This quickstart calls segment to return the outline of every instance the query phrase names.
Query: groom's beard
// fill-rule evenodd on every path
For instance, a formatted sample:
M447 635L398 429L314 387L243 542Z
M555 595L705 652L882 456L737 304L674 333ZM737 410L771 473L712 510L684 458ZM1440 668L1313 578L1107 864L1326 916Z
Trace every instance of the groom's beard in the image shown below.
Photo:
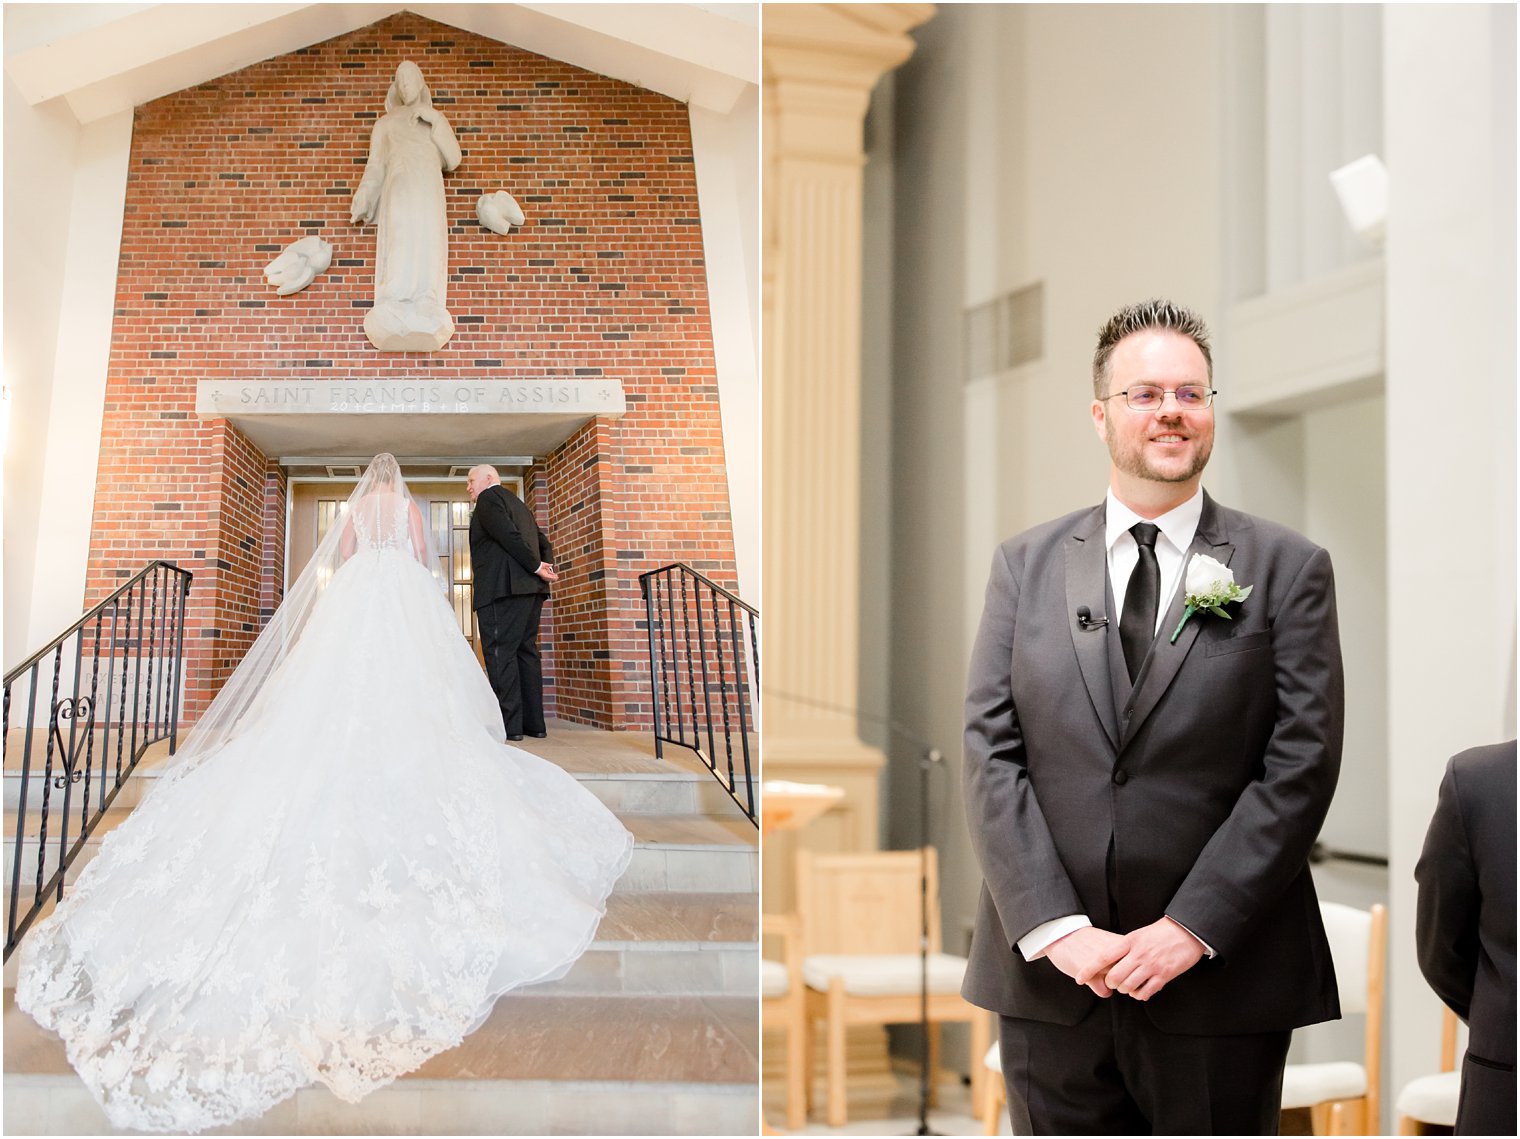
M1106 440L1113 464L1119 471L1136 478L1163 483L1183 483L1195 478L1204 470L1212 452L1213 432L1211 422L1205 431L1190 431L1179 424L1148 431L1141 437L1130 436L1123 440L1119 439L1120 431L1108 430ZM1148 435L1155 433L1164 433L1169 427L1192 442L1190 457L1182 463L1175 461L1183 456L1155 459L1148 452Z

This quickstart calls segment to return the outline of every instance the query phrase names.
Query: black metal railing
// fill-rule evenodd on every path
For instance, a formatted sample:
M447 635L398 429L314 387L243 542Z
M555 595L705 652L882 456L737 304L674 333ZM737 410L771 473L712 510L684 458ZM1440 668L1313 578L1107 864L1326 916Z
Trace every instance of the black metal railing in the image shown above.
M164 560L146 567L55 640L4 676L3 727L6 807L15 811L7 879L5 960L51 898L62 899L66 872L149 747L168 738L171 755L177 748L186 605L192 574ZM22 736L19 763L13 763L12 733ZM12 728L13 706L24 704L24 717ZM29 907L21 913L22 893L30 894ZM54 806L54 791L62 792L62 803ZM77 831L71 844L70 827L77 819ZM30 878L23 889L24 865Z
M757 731L755 711L759 686L758 610L687 565L678 562L639 576L646 609L656 755L663 758L665 742L689 748L700 758L753 823L758 826L752 747Z

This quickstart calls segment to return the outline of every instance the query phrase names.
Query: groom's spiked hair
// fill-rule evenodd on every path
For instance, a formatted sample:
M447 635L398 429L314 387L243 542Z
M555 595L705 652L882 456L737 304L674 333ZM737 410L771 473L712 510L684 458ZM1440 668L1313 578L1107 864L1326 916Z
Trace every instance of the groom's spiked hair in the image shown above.
M1109 319L1100 331L1093 361L1094 397L1100 399L1108 395L1109 378L1108 369L1110 357L1117 344L1130 335L1149 329L1167 329L1188 337L1198 346L1204 358L1212 382L1212 359L1207 326L1199 315L1184 307L1163 299L1155 298L1123 307Z

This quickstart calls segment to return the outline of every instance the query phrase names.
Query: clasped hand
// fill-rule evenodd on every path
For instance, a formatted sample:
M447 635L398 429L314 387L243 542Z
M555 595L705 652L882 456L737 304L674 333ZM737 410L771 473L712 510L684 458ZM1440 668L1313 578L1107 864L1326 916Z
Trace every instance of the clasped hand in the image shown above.
M1064 936L1048 946L1045 954L1060 971L1105 999L1116 992L1144 1001L1155 995L1168 983L1194 965L1204 954L1203 946L1193 935L1167 917L1124 935L1087 926Z

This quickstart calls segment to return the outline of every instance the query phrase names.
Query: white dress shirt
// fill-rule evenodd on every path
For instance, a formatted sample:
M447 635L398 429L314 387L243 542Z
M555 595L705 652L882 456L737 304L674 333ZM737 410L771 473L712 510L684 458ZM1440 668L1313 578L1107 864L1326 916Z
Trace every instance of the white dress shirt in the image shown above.
M1107 495L1105 528L1109 582L1114 596L1115 614L1109 615L1115 628L1122 613L1129 580L1138 561L1138 546L1130 530L1137 522L1150 521L1160 529L1155 548L1159 572L1160 591L1155 630L1159 632L1172 598L1183 579L1185 557L1196 533L1201 516L1203 499L1201 487L1193 497L1174 509L1154 519L1145 519L1120 502L1110 489Z
M1139 557L1137 544L1129 529L1139 522L1150 521L1159 528L1155 549L1161 587L1155 625L1158 634L1173 596L1183 581L1186 557L1201 518L1203 500L1201 487L1190 499L1157 518L1145 519L1118 500L1110 488L1105 501L1105 526L1108 578L1114 601L1115 612L1109 615L1111 629L1117 629L1129 581ZM1093 924L1086 915L1073 914L1039 924L1016 943L1026 961L1036 961L1052 943L1068 934ZM1199 939L1209 957L1215 952Z

